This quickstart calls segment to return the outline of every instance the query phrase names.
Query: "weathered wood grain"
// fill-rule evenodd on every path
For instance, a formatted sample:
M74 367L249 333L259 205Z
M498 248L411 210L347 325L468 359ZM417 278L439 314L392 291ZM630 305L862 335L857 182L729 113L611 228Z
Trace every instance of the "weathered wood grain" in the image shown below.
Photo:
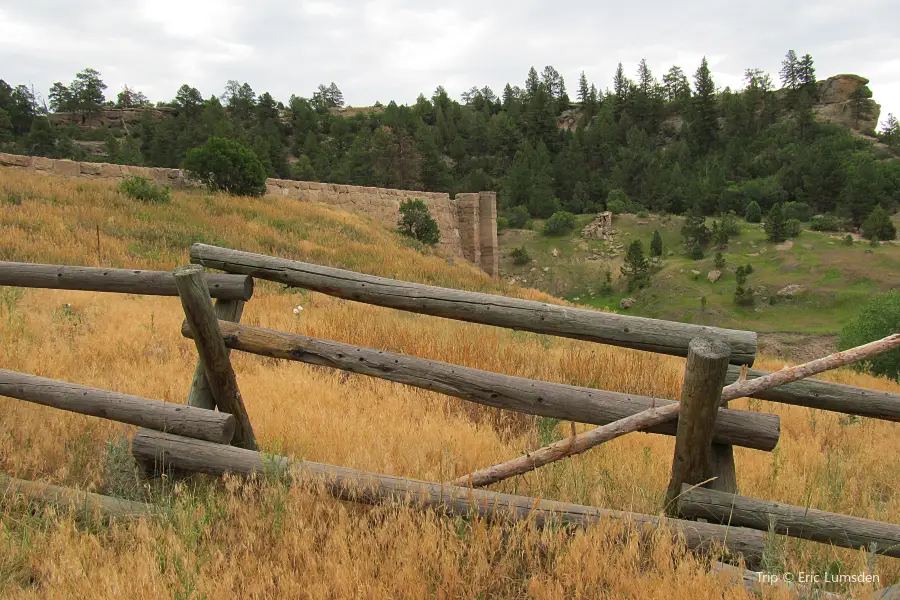
M736 495L704 488L695 488L685 485L678 500L679 513L688 518L702 518L720 523L766 531L773 525L775 532L792 537L811 540L853 549L864 548L868 550L873 543L877 553L900 558L900 526L893 524Z
M891 421L900 422L900 394L846 385L813 379L806 379L754 393L751 397L782 403ZM726 377L726 384L731 384L738 380L741 367L731 366ZM748 373L748 380L770 375L768 371L750 369Z
M756 332L724 329L607 313L586 309L567 307L494 295L436 287L362 274L344 270L202 244L193 244L191 251L191 262L233 273L242 273L351 300L442 317L596 342L672 355L686 356L690 340L704 334L716 335L726 340L732 349L732 361L736 364L753 364L757 349Z
M169 432L219 443L230 443L235 431L235 420L231 415L204 410L183 405L163 402L11 371L0 369L0 396L5 396L81 414L103 418L152 429Z
M7 262L0 262L0 286L73 290L167 296L179 296L171 272L125 269L120 269ZM245 275L225 274L206 274L205 278L212 298L249 300L253 293L253 278Z
M0 472L0 495L9 501L19 496L28 501L36 501L51 504L65 510L71 508L77 517L84 519L92 519L98 517L105 519L132 519L144 516L152 516L157 513L157 509L151 505L58 486L45 483L16 479Z
M677 516L677 505L674 501L684 483L698 484L715 475L712 471L712 440L715 421L719 408L724 380L730 353L727 344L714 338L700 337L691 341L685 371L671 477L666 494L666 509L671 516Z
M187 405L212 410L216 409L216 404L206 376L202 361L198 361L191 383L187 399ZM241 300L231 300L217 299L214 305L214 309L217 319L223 321L240 322L245 302Z
M186 322L193 334L193 338L209 385L209 389L220 411L234 415L236 424L233 444L244 448L256 449L255 436L236 379L227 350L223 342L218 323L203 276L203 268L195 265L176 268L173 273L186 317Z
M757 563L763 553L764 535L757 531L713 524L667 519L650 515L609 510L560 502L465 488L366 472L308 461L293 461L285 457L264 455L257 452L139 429L132 442L132 451L137 459L154 462L160 466L220 476L229 473L246 477L254 473L285 473L297 478L321 481L332 495L340 499L364 503L397 502L417 507L437 509L453 515L469 516L473 513L490 520L511 520L533 519L540 525L551 522L576 526L585 526L607 519L624 519L643 527L655 528L665 523L678 535L682 536L689 548L703 550L722 545L732 553L743 555L750 564Z
M225 344L229 348L266 356L331 367L410 385L498 408L573 421L602 425L645 410L653 403L657 406L670 406L674 401L521 378L400 354L250 326L220 321L219 325ZM718 442L770 451L777 445L780 433L780 421L777 415L723 409L718 416L714 439ZM649 433L675 434L678 422L672 421L647 429ZM182 327L182 334L188 337L193 335L186 322Z

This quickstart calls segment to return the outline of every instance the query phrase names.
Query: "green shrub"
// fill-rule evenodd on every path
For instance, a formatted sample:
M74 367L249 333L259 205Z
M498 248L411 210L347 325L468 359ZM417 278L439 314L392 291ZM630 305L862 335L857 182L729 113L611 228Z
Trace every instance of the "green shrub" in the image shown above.
M520 205L521 206L516 206L511 209L507 218L510 228L521 229L531 229L531 216L526 206Z
M729 238L739 236L741 233L740 223L736 215L733 211L729 211L722 216L719 222L720 224L720 228Z
M402 202L400 206L400 217L398 223L398 231L403 235L429 245L434 245L439 242L440 234L436 221L432 218L426 204L421 199L410 199Z
M845 326L840 334L839 349L844 350L874 341L900 331L900 290L894 290L875 296L861 309L860 313ZM874 375L887 377L900 382L900 349L895 349L863 362L854 363L853 367L859 371L866 371Z
M610 191L606 200L606 205L607 209L614 214L623 214L631 211L632 205L632 201L624 190L616 188Z
M531 261L531 257L524 246L512 249L511 256L515 265L523 265L527 264Z
M767 239L772 242L779 243L784 242L787 238L787 230L786 221L784 214L783 205L777 203L770 211L764 223L764 229L767 235Z
M796 219L802 222L806 222L810 220L812 216L812 209L807 203L793 201L785 203L784 208L785 215L787 219Z
M234 140L211 137L204 145L189 151L184 159L182 167L191 178L201 181L211 190L224 191L233 195L263 196L266 190L266 169L253 151Z
M798 237L801 232L801 224L800 220L796 219L788 219L785 223L785 237L790 238Z
M762 220L762 212L759 204L755 201L750 201L745 210L745 220L749 223L760 223Z
M643 209L642 209L637 212L636 216L639 218L648 218L649 214L647 210Z
M119 183L118 190L125 195L138 201L150 204L167 204L171 202L170 190L169 186L161 186L157 185L146 178L138 176L133 176L125 179Z
M847 246L852 246L854 242L853 238L851 234L847 234L843 240L843 244Z
M497 231L500 232L505 230L509 228L509 222L507 218L500 215L497 219Z
M650 257L657 259L661 259L664 249L663 245L663 241L660 234L658 230L654 230L650 245Z
M721 252L717 252L714 259L714 265L716 269L721 270L726 266L726 261L724 257Z
M576 217L571 213L564 211L555 212L545 223L544 228L544 234L550 236L561 236L573 230L576 224Z
M861 231L864 238L876 241L881 241L894 240L897 235L896 228L888 215L881 205L877 205L870 215L866 219L862 225Z
M831 214L821 214L813 216L810 220L810 228L815 231L839 231L842 225L841 220L837 217Z

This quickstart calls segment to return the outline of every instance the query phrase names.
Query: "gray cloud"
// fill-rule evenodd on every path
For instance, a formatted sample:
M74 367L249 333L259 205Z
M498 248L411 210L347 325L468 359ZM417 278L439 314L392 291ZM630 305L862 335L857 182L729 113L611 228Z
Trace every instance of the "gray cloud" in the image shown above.
M76 71L89 65L102 71L112 97L125 83L142 90L155 100L171 99L182 82L197 86L205 96L221 93L228 78L247 82L259 93L267 91L285 102L292 93L309 96L319 83L338 82L349 104L368 105L377 100L412 103L420 92L428 95L441 84L454 96L474 85L489 85L499 92L507 81L521 85L530 66L554 65L565 77L572 96L581 70L602 89L608 87L619 60L632 76L640 59L645 57L657 76L676 63L690 74L706 54L718 86L740 86L745 67L761 67L776 75L787 48L814 55L820 78L840 73L857 73L870 78L875 99L882 104L882 116L900 109L900 38L893 30L900 8L893 0L858 0L852 3L825 0L788 3L765 0L736 4L691 0L676 3L651 0L618 4L584 2L550 3L533 0L481 2L470 0L439 4L406 0L303 0L292 3L267 0L137 0L64 2L60 0L0 0L0 76L12 83L30 83L44 93L55 80L69 81Z

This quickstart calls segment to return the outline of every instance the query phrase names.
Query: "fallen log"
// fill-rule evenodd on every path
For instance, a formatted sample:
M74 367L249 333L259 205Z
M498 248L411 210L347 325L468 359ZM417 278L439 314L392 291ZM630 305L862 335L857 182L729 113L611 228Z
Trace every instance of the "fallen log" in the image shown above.
M128 269L118 269L9 262L0 262L0 286L73 290L166 296L179 296L171 272ZM212 298L249 301L253 293L253 279L245 275L225 274L206 274L205 278Z
M226 347L265 356L336 368L413 386L457 397L488 406L571 421L603 425L642 411L652 405L667 406L677 404L672 401L516 377L416 357L219 320L219 325ZM720 409L717 417L714 438L715 442L769 451L776 447L780 434L780 420L778 416L747 411ZM648 433L675 435L677 420L647 429ZM182 326L182 334L189 338L194 334L185 322Z
M350 271L197 243L191 247L191 262L233 273L242 273L296 287L309 289L333 296L386 307L459 320L590 341L671 355L686 356L690 340L701 335L716 335L726 340L732 349L731 361L735 364L753 364L757 349L757 333L607 313L586 309L560 306L502 296L444 288L362 274Z
M847 548L872 550L877 554L900 558L900 526L888 523L742 496L705 488L683 485L677 501L679 514L684 518L692 519L701 518L716 522L766 531L773 528L776 533L796 538L805 539Z
M37 501L54 505L64 509L72 509L77 517L84 519L90 519L98 516L102 518L131 519L156 514L156 508L151 505L44 483L16 479L0 472L0 495L7 499L21 497L29 501Z
M254 451L141 429L132 440L132 452L138 460L154 463L163 468L170 468L219 476L230 473L242 476L282 473L298 478L322 482L329 493L339 499L370 504L386 502L396 502L420 508L434 508L451 515L468 516L474 514L489 520L517 520L532 519L540 526L551 523L583 527L607 519L626 520L640 526L653 528L666 525L683 538L689 549L708 550L722 544L732 555L742 555L749 564L757 564L762 555L765 536L758 531L592 507L466 488L372 473L307 461L294 461L286 457L266 455Z
M129 424L225 444L230 443L235 431L235 419L231 415L178 404L170 403L99 389L92 388L47 378L0 369L0 395L72 412L116 421Z
M680 403L660 408L652 408L617 421L557 442L520 457L471 473L456 480L454 484L482 487L534 470L545 465L586 451L598 445L629 433L642 430L674 419L679 412ZM737 382L724 388L721 399L722 403L738 398L755 394L769 388L783 385L880 354L900 347L900 334L894 334L885 338L796 366L783 369L766 376Z

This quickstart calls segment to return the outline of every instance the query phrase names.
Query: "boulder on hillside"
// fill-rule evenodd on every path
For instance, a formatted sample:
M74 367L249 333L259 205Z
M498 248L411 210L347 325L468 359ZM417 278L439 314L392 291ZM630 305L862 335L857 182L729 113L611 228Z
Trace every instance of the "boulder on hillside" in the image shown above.
M635 305L636 301L633 297L629 297L627 298L623 298L620 302L620 307L625 310L631 309Z
M792 284L783 288L777 292L777 296L784 298L792 298L796 295L800 293L804 290L803 286L796 284Z
M711 283L715 283L720 279L722 274L720 270L713 270L708 273L707 279Z

